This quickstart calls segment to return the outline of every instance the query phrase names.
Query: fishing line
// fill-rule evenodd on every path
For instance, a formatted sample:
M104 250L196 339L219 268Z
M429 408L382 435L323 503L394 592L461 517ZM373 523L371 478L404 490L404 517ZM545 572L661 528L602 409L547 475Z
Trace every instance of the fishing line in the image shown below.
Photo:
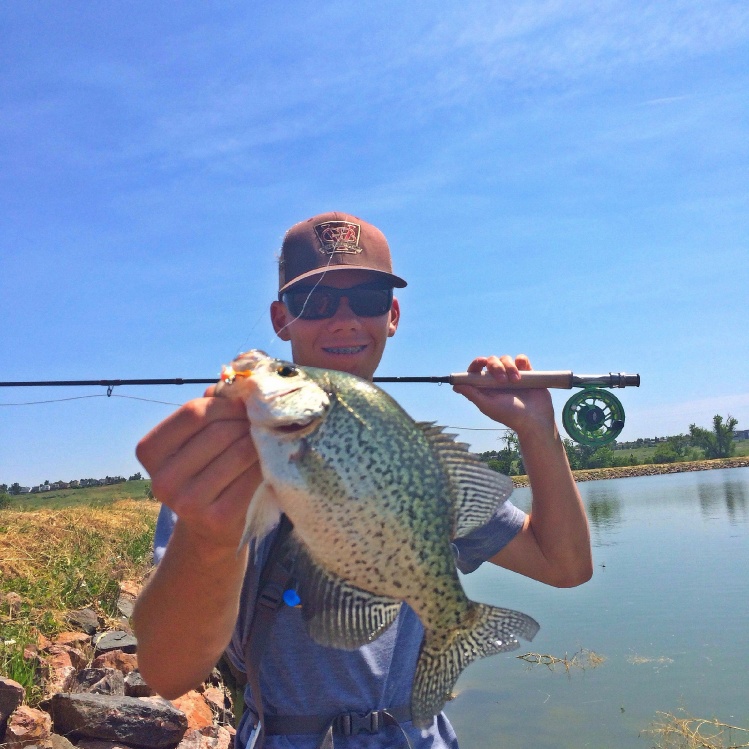
M95 394L37 401L10 403L0 403L0 407L21 406L37 405L92 398L100 398L111 397L129 399L159 404L175 406L180 406L184 404L126 395L112 393L108 395L103 393L101 394Z
M327 271L332 263L334 252L331 251L328 262L319 278L308 293L299 315L285 325L277 331L275 337L269 341L269 345L275 342L281 333L292 324L301 318L312 295L315 290L321 283Z
M109 395L102 393L89 395L34 401L10 403L0 403L0 407L16 407L54 403L93 398L100 398L113 397L179 407L184 404L179 403L113 393ZM447 425L443 428L464 431L513 431L505 428L478 428Z

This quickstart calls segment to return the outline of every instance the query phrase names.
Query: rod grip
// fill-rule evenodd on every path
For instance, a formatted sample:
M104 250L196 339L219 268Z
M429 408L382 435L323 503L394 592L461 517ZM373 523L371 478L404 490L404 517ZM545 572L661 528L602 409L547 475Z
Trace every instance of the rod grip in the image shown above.
M569 389L573 388L573 371L522 371L520 380L516 382L508 382L500 385L488 372L474 373L456 373L449 375L449 381L451 385L463 384L486 388L517 389L544 389L548 388Z

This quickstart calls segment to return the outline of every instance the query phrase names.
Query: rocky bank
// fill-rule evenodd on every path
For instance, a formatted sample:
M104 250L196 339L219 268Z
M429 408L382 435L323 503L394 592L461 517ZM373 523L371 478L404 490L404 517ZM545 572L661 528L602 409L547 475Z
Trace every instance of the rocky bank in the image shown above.
M749 467L749 457L736 457L732 458L683 462L664 464L648 464L633 466L572 471L577 482L641 476L646 476L739 467ZM527 487L529 484L527 476L513 476L513 481L516 487Z
M19 683L0 675L0 748L11 749L37 746L49 749L233 749L235 731L231 699L218 670L200 688L170 702L160 697L140 678L137 660L137 643L129 628L126 615L121 619L116 630L101 630L102 622L92 610L70 612L68 619L71 629L50 640L40 636L36 644L26 647L23 658L34 664L43 696L37 708L25 704L25 690ZM127 612L137 591L132 591L132 600L125 594L121 600L121 608Z

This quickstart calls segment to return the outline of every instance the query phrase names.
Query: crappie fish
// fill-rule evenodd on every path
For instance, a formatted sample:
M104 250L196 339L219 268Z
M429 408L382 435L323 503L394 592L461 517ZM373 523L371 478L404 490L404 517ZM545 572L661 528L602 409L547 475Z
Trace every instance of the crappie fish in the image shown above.
M390 396L370 382L346 373L299 366L273 358L259 351L249 351L225 368L216 394L244 399L264 478L249 506L244 540L263 538L285 513L293 524L293 538L299 547L295 570L303 615L312 639L323 645L352 650L374 639L394 621L403 600L413 608L425 628L411 696L412 720L417 727L427 727L442 708L462 670L477 658L517 648L517 638L533 639L539 624L523 613L473 602L465 595L457 574L451 541L486 523L512 490L512 480L487 468L461 444L432 424L415 423Z

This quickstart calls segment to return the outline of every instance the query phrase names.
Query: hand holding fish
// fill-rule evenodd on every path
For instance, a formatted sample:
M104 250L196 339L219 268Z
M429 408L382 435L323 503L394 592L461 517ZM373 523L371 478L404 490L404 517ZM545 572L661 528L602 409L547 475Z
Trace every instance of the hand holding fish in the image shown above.
M485 370L497 381L497 388L480 388L467 385L453 385L454 391L464 396L478 407L480 411L493 420L504 424L515 431L522 438L524 431L529 428L554 427L554 413L549 391L540 389L516 390L503 389L504 384L519 381L521 371L531 371L532 367L527 355L521 354L513 358L507 355L501 356L476 357L467 368L468 373L480 373Z
M188 402L160 424L141 440L136 451L138 457L151 476L153 494L176 513L182 526L193 536L192 542L200 545L195 551L208 553L235 552L241 536L241 529L249 501L260 480L257 454L250 438L246 410L231 399L207 397Z

